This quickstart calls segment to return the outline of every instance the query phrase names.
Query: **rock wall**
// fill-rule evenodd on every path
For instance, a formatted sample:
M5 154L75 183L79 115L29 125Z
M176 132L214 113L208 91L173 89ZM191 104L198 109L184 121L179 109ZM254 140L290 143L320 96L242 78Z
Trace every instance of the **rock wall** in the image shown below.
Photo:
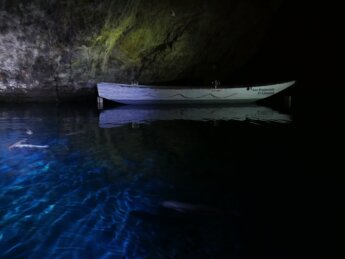
M245 65L257 51L270 24L271 19L278 9L282 1L278 0L261 1L257 0L239 0L225 1L197 0L180 1L176 0L164 1L154 0L104 1L82 0L71 1L55 0L35 0L31 1L17 0L0 0L0 101L48 101L83 100L94 97L96 93L95 84L99 81L129 82L136 81L140 83L187 82L208 84L215 79L226 81L239 68Z

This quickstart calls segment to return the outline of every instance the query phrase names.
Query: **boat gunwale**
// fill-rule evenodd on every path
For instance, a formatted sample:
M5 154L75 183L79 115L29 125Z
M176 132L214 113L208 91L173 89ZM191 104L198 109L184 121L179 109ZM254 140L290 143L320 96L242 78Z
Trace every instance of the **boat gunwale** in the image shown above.
M156 90L175 90L173 89L180 90L194 90L203 89L203 90L207 89L218 90L235 89L242 88L246 88L251 87L249 88L268 87L273 87L277 85L288 84L290 84L289 87L295 84L296 83L295 79L290 81L286 81L278 83L264 84L249 85L228 86L220 86L216 87L212 86L166 86L162 85L156 86L152 85L145 85L127 84L119 83L101 82L96 84L98 85L103 84L123 87L128 88L139 88Z

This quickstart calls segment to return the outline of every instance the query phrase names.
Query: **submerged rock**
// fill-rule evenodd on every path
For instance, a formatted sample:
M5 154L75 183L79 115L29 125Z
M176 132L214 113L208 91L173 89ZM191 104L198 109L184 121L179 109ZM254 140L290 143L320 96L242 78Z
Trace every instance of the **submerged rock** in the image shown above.
M83 0L73 1L39 0L30 1L18 0L10 1L2 0L0 4L0 101L53 101L76 100L91 98L96 94L95 87L97 81L109 81L151 83L185 81L209 83L216 78L223 81L230 77L237 69L246 64L258 49L266 31L270 20L282 1L278 0L262 1L251 0L219 1L201 0L179 1L172 0L168 1L149 0L115 1L106 0L100 1Z

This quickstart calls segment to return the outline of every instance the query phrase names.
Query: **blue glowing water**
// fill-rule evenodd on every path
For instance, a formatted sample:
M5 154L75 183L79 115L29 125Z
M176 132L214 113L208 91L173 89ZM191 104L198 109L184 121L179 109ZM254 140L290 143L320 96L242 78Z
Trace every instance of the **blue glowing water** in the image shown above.
M128 123L112 128L101 128L97 111L92 108L31 106L27 107L0 107L0 258L259 258L285 258L289 255L285 238L290 226L288 222L278 223L290 213L283 209L291 198L291 183L294 177L293 171L299 161L294 134L297 130L293 120L288 123L250 120L192 121L187 119L152 121L140 125ZM179 201L193 206L190 211L181 211L161 206L164 201ZM209 210L198 210L196 205L209 206ZM30 146L12 145L25 139L22 143Z

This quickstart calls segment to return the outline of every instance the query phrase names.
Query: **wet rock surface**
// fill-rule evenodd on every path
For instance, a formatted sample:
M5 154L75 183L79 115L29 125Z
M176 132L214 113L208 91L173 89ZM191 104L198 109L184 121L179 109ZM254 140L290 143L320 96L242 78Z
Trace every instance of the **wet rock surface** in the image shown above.
M0 101L52 101L83 100L94 97L96 93L96 82L104 81L128 83L134 81L141 83L192 82L208 84L216 78L224 82L255 55L269 27L269 23L281 4L280 0L262 2L253 0L219 1L196 0L186 1L111 1L107 0L99 1L83 0L73 1L36 0L28 2L21 0L9 1L1 0L0 5Z

